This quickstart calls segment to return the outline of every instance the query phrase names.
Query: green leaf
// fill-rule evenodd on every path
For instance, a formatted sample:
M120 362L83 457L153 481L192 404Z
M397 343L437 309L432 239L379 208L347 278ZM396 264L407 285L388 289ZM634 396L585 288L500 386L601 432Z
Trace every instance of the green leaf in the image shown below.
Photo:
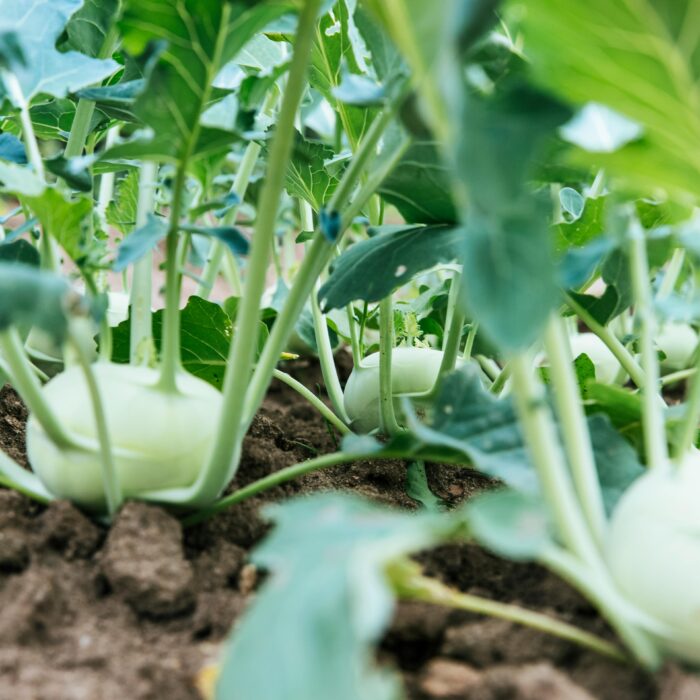
M424 462L418 460L409 462L406 472L406 494L415 501L422 504L425 509L431 512L441 512L445 510L446 504L438 497L433 493L429 485Z
M2 133L0 136L0 160L7 161L18 164L23 165L27 163L27 158L24 145L21 140L11 133Z
M106 219L109 224L115 227L124 234L130 233L136 225L139 190L139 171L134 169L128 172L125 177L118 182L114 198L110 201L106 211Z
M85 252L85 247L88 243L87 223L92 213L92 199L83 198L67 201L59 191L53 188L47 188L43 193L37 196L24 196L20 199L31 208L45 232L54 237L72 260L77 261L81 259Z
M307 140L297 132L293 154L287 169L285 181L285 186L289 194L300 198L308 202L315 211L319 212L330 199L339 182L337 174L331 175L326 168L325 162L332 159L335 154L332 149L320 143Z
M450 172L441 160L436 143L432 141L417 141L410 146L395 168L384 181L378 191L386 201L395 206L408 223L455 223L458 218L456 210L451 194Z
M271 573L251 608L237 625L224 650L222 669L215 695L216 700L259 700L263 698L358 700L394 700L400 695L397 677L376 666L374 648L391 620L394 599L385 572L388 565L411 553L439 542L455 529L452 519L428 513L412 514L396 512L347 496L324 494L285 503L267 510L277 524L270 537L254 552L253 561ZM274 673L260 671L274 666Z
M148 77L145 90L137 97L133 106L134 114L154 131L155 136L147 143L139 142L115 147L105 154L106 158L138 156L151 159L166 159L179 161L227 147L235 137L232 132L200 126L200 118L212 95L212 83L219 70L263 27L289 9L286 5L274 2L252 4L243 1L223 3L218 0L184 0L174 3L169 0L155 0L145 3L140 0L127 0L119 23L123 36L124 49L135 55L143 53L151 41L167 41Z
M508 489L478 495L470 500L463 510L471 534L476 541L500 556L513 560L533 560L554 543L553 530L546 504L541 498Z
M168 230L168 223L164 218L149 213L147 223L130 233L119 246L113 268L114 272L121 272L155 248L159 242L166 237Z
M248 240L238 228L230 226L209 227L191 226L184 226L180 229L184 231L189 231L198 235L214 238L223 242L235 255L247 255L249 250L250 244Z
M83 156L67 159L60 155L45 162L47 169L52 173L62 178L72 188L80 192L87 192L91 191L93 186L91 173L89 169L94 160L94 156Z
M463 234L460 228L447 226L427 226L423 227L391 227L385 232L355 244L335 260L330 276L319 291L318 295L324 311L342 307L354 300L379 301L410 280L417 274L439 263L450 262L457 258Z
M575 103L597 102L609 107L642 125L644 129L643 143L633 143L598 161L628 180L643 181L674 190L683 189L695 195L700 164L700 114L698 110L700 67L700 44L696 30L696 0L634 0L596 0L584 3L574 0L553 3L548 0L527 1L523 27L526 48L535 75L540 82Z
M11 192L17 195L23 195L35 197L40 196L44 191L46 186L42 179L38 177L34 170L29 167L16 164L16 163L0 161L0 180L3 184L3 191Z
M81 7L83 0L22 0L0 0L0 32L14 32L17 36L24 60L13 64L11 70L17 79L24 99L28 101L40 93L63 98L69 93L106 78L118 68L118 64L110 59L91 58L75 51L60 52L55 48L56 42L72 15ZM16 107L20 106L15 95L7 94Z
M79 10L74 13L66 25L64 42L58 42L61 50L71 49L96 58L102 53L106 38L119 10L119 0L85 0Z
M607 197L602 196L595 198L586 198L582 200L583 207L582 211L574 220L558 224L558 231L567 244L575 246L583 246L599 236L604 232Z
M78 92L78 98L94 101L101 110L111 117L129 122L138 121L133 110L136 99L144 90L147 82L142 77L133 80L121 82L111 85L86 88Z
M634 481L647 471L641 464L635 449L612 427L609 417L600 414L591 416L588 420L589 430L594 451L597 469L605 506L608 516L612 513L619 499Z
M21 239L10 242L0 242L0 263L19 263L34 267L39 267L40 263L40 256L36 247L31 245L28 241Z

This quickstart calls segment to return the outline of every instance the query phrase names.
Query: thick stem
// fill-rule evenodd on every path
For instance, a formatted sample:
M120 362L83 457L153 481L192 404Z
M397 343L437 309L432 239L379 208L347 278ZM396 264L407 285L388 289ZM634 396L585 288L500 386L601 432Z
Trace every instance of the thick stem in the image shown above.
M79 337L75 338L72 343L84 375L90 397L100 450L103 484L108 514L111 518L118 510L122 502L122 494L114 462L114 457L111 445L104 404L89 357Z
M462 610L512 622L568 641L620 662L628 662L628 657L616 646L599 637L574 626L537 612L525 609L516 605L503 603L458 591L433 578L422 575L418 566L412 562L405 560L390 567L388 574L393 588L400 599L415 600Z
M337 452L320 456L310 460L282 469L252 483L218 500L183 520L183 525L186 527L194 525L238 503L258 494L311 472L345 463L353 462L367 457L367 455L356 453Z
M576 378L573 369L573 358L565 326L559 315L552 315L548 324L545 335L545 348L549 359L551 378L556 406L564 441L564 447L583 512L585 516L590 530L599 548L603 547L607 527L605 511L589 433Z
M149 252L134 265L130 296L130 315L131 319L130 336L130 362L134 365L151 365L155 355L153 342L151 305L152 295L152 275L153 255ZM144 162L139 178L139 193L137 206L136 227L143 226L154 209L157 167L156 163Z
M511 374L511 367L509 363L506 363L499 373L492 385L491 384L490 391L497 396L501 395L501 394Z
M273 376L293 389L309 402L312 406L318 410L322 417L334 426L343 435L351 434L352 432L344 422L320 399L303 384L295 379L290 375L275 368Z
M568 549L584 562L599 567L601 563L597 549L588 528L567 469L565 459L560 446L556 427L549 408L543 386L537 377L528 356L523 353L512 358L511 363L514 395L523 433L537 471L543 494L552 514L558 533Z
M674 251L665 273L662 283L657 293L657 300L662 300L668 297L673 291L680 275L685 258L685 248L676 248Z
M359 367L362 359L362 353L360 341L352 303L346 306L346 312L350 333L351 348L354 367Z
M249 384L257 342L257 328L260 316L260 301L264 288L269 259L269 253L274 235L280 201L283 192L285 175L293 143L295 117L306 83L306 77L320 0L307 0L299 18L292 61L268 161L265 179L258 208L258 214L250 252L248 272L234 339L231 348L223 390L224 402L218 433L211 458L195 488L198 501L211 501L236 473L242 433L245 429L243 397Z
M597 322L595 318L571 296L566 295L566 303L573 310L592 332L596 334L610 350L638 388L643 389L648 380L642 368L625 347L609 329Z
M381 431L384 435L391 436L402 431L396 419L392 386L392 355L394 343L394 325L392 296L390 295L380 302L379 309L380 329L379 386Z
M697 372L700 367L700 361L699 363L688 393L682 424L678 432L678 439L673 452L674 461L680 462L694 444L698 431L698 425L700 421L700 373Z
M629 236L630 264L635 302L635 318L640 327L641 361L646 383L641 389L643 414L644 440L647 465L652 468L665 468L668 464L668 454L665 431L664 412L665 403L660 402L657 394L659 383L659 363L654 341L658 329L653 309L653 303L649 278L649 271L644 233L639 222L634 219L630 223Z
M461 293L462 279L461 274L457 272L454 276L448 299L448 309L446 319L446 331L443 344L443 355L434 390L445 373L454 370L458 358L462 334L465 322L465 315L458 303Z
M24 351L23 345L16 328L11 327L0 332L0 349L9 368L14 382L14 386L31 412L39 422L49 438L58 448L71 448L77 445L64 427L45 398L41 390L41 385Z
M472 321L469 327L469 329L465 343L465 347L462 356L465 361L468 361L472 359L472 355L474 343L477 335L479 326L477 322Z

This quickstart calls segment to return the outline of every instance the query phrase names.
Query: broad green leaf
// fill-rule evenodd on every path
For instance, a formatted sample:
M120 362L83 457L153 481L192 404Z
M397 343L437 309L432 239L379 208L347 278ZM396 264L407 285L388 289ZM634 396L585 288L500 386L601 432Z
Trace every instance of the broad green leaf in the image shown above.
M557 227L559 235L570 245L577 246L585 245L604 232L605 220L605 212L607 197L602 196L595 198L586 198L582 200L583 209L581 213L571 221L559 223Z
M61 141L67 141L75 115L76 105L71 99L55 99L45 103L40 103L31 107L30 113L35 132L38 138L47 139L55 139ZM92 115L89 127L91 133L106 122L105 114L97 108Z
M369 51L371 64L379 80L383 81L403 70L403 59L387 33L361 2L357 8L354 16L356 25Z
M641 464L634 448L612 427L610 419L604 415L599 414L591 416L588 420L590 434L595 456L599 479L603 495L606 510L609 516L622 495L637 478L644 474L646 470Z
M116 18L120 4L119 0L84 0L82 6L72 15L65 28L65 42L58 42L61 50L71 49L98 59L103 52L108 33Z
M598 161L611 167L623 178L664 186L672 190L683 189L695 195L700 167L700 57L695 0L596 0L584 3L574 0L528 0L523 5L525 49L532 62L533 72L540 82L573 102L581 104L592 102L604 104L641 125L644 130L643 143L630 145ZM636 156L641 147L645 155L641 158ZM657 169L657 164L665 164L665 169Z
M9 325L18 324L28 327L37 326L60 341L64 338L67 328L67 311L77 296L70 288L66 280L61 276L40 270L33 266L20 263L13 263L0 261L0 330L5 330Z
M121 82L111 85L86 88L78 92L78 97L94 101L101 110L110 117L124 121L131 122L137 120L133 110L136 99L144 90L147 82L142 77L133 80Z
M440 157L436 142L422 140L415 142L410 146L395 168L382 183L378 191L386 201L395 206L408 223L454 223L459 218L451 195L450 173Z
M338 175L331 175L326 168L325 162L334 157L334 150L320 143L307 140L301 134L296 133L295 145L292 157L288 165L285 182L285 186L289 194L300 198L308 202L315 211L319 212L330 199L338 184L339 180Z
M533 560L554 544L553 529L545 502L539 497L507 489L478 495L470 500L462 510L470 532L476 541L500 556L513 560Z
M149 213L147 223L130 233L119 246L116 259L113 265L113 271L121 272L155 248L159 242L166 237L168 230L168 224L165 219Z
M236 626L224 650L221 674L215 694L216 700L256 700L267 699L304 700L327 698L335 700L395 700L400 693L397 677L376 665L374 648L390 621L394 603L385 570L392 563L413 552L438 543L455 530L453 519L431 513L413 514L395 512L348 496L324 494L285 503L267 509L277 525L270 536L254 553L253 562L272 573L243 619Z
M0 242L0 262L5 263L19 263L34 267L39 267L40 261L40 256L37 248L27 241L22 239L20 239L10 242Z
M220 69L263 27L289 9L285 4L270 2L250 4L242 1L223 3L218 0L184 0L174 3L169 0L127 0L119 24L123 37L124 48L132 54L139 55L145 51L150 42L163 40L167 42L150 73L144 91L138 95L133 106L134 114L155 133L148 143L139 142L113 148L105 157L135 157L180 161L227 147L235 137L232 132L200 126L200 118L212 95L213 81Z
M458 256L463 234L460 228L447 226L404 227L389 227L388 231L353 245L334 261L330 276L319 291L318 295L324 311L342 307L354 300L379 301L410 280L417 274L439 263L451 262Z
M183 226L182 230L191 232L202 236L214 238L223 242L235 255L247 255L250 245L248 240L238 228L230 226L209 227L189 226Z
M93 186L92 177L90 171L90 167L94 161L94 156L83 156L67 159L60 155L45 162L46 168L52 173L62 178L70 187L80 192L88 192L92 190Z
M87 226L89 218L92 214L92 201L87 198L81 198L69 201L65 199L59 191L53 188L47 188L43 193L37 196L22 196L21 200L29 206L41 224L44 231L53 237L65 251L71 259L77 262L84 256L88 238Z
M83 0L20 0L0 0L0 34L15 33L23 55L23 61L13 63L11 70L18 82L23 97L28 101L38 94L46 94L57 97L64 97L69 93L106 78L118 68L118 64L110 59L100 59L92 58L73 50L62 53L55 48L56 42L71 17L83 5ZM16 107L20 106L15 95L7 94Z
M131 170L117 184L114 198L110 201L106 211L106 219L109 224L115 227L124 234L130 233L136 225L138 199L139 193L139 171Z

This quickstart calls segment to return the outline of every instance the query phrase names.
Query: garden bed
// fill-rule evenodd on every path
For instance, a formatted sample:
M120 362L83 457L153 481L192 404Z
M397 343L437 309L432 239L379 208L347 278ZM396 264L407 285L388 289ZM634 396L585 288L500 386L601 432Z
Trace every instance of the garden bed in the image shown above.
M419 507L406 493L403 462L356 463L308 475L253 498L183 533L175 516L160 508L140 503L127 504L110 529L98 526L65 501L43 508L9 490L0 493L0 700L147 700L194 700L201 697L195 683L202 669L216 661L219 645L250 601L263 575L246 561L249 550L265 535L266 525L259 511L265 503L309 492L340 489L405 508ZM671 667L654 678L551 637L504 622L417 603L400 604L380 652L381 659L402 669L408 698L490 700L689 700L700 697L700 680ZM462 590L541 610L605 636L607 628L590 605L569 587L539 567L504 562L471 545L443 547L420 556L427 572ZM287 387L274 384L244 443L244 457L234 488L291 464L334 449L334 439L317 413ZM451 505L490 485L484 477L464 469L427 465L431 490ZM17 460L24 463L23 427L27 412L7 386L0 394L0 445ZM293 370L309 387L318 385L318 369L300 362Z

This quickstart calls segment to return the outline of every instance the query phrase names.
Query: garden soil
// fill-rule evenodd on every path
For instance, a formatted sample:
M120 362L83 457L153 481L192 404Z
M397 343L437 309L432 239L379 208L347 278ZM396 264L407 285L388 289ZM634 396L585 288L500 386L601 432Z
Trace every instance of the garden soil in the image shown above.
M175 516L158 507L136 503L126 504L110 529L94 523L66 501L43 508L14 492L0 490L0 700L201 700L201 683L231 627L245 611L265 574L246 561L250 550L266 534L267 526L260 512L263 504L307 493L329 490L349 491L385 504L414 509L420 506L405 494L406 466L399 462L362 462L308 475L237 506L185 532ZM671 666L653 678L632 667L611 662L566 642L509 623L423 604L399 604L393 623L381 646L378 659L402 671L408 699L420 700L700 700L700 679ZM541 610L602 635L611 636L590 605L566 585L538 567L500 561L471 545L444 547L418 557L427 571L461 590ZM236 488L286 466L336 448L335 438L315 411L285 386L274 384L245 442ZM451 505L491 485L484 478L466 469L427 465L431 490ZM8 387L0 392L0 446L25 465L24 440L25 408ZM309 387L320 383L317 367L298 361L289 369Z

